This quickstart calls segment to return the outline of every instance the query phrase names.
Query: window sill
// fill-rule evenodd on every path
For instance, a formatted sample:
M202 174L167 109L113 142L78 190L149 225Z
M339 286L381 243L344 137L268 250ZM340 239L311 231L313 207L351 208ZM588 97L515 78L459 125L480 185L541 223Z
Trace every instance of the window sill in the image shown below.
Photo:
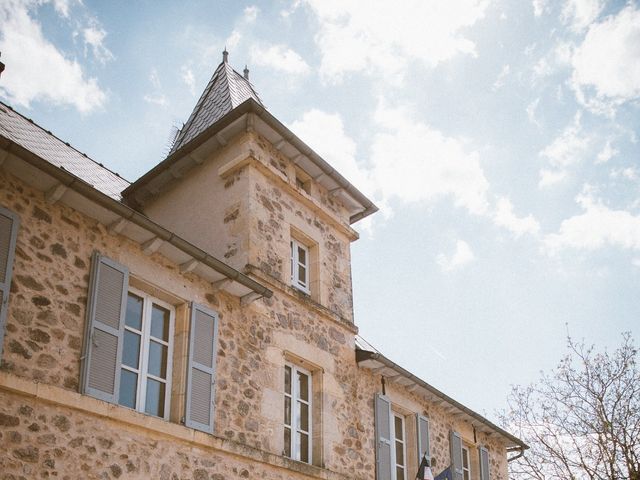
M110 422L137 430L143 430L153 435L168 437L172 441L183 441L204 449L210 449L240 457L248 461L268 465L277 469L283 469L306 475L312 478L326 480L347 480L351 477L319 467L297 461L220 437L202 432L141 413L119 405L112 404L53 385L35 382L0 370L0 391L6 391L47 403L98 417L105 422Z

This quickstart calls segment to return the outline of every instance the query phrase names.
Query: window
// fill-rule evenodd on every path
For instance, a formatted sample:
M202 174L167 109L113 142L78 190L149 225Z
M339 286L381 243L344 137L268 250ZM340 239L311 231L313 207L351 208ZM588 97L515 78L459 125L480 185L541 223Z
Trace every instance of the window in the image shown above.
M469 451L468 447L464 446L462 448L462 462L463 480L471 480L471 473L470 460Z
M167 418L169 411L173 327L174 319L174 311L172 307L137 290L129 289L126 306L119 398L118 403L124 406L162 418Z
M291 364L285 364L284 381L285 386L284 393L284 456L307 463L311 463L312 455L312 433L311 429L312 421L311 413L312 409L311 401L312 395L312 378L310 372Z
M396 480L407 480L407 476L406 472L407 468L406 455L406 440L405 417L394 412L393 415L394 437L395 459Z
M308 294L310 293L309 269L310 265L309 257L309 248L298 241L292 238L290 245L291 251L291 285L303 291Z

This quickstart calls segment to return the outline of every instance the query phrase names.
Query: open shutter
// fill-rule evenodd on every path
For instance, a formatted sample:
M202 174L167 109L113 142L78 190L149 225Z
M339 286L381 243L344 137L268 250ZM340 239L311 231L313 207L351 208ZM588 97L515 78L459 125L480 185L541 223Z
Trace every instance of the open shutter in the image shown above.
M14 213L0 206L0 361L2 357L2 351L6 321L8 313L8 305L13 265L19 220L18 216Z
M422 459L425 455L429 461L429 465L431 465L430 451L429 428L429 422L428 418L419 414L416 414L417 428L417 435L418 457L418 464L421 464Z
M128 268L96 252L92 256L92 269L89 289L84 349L82 360L82 393L113 403L118 402L123 341L124 323L128 285Z
M452 431L450 435L451 461L453 477L453 480L463 480L463 470L462 447L462 442L459 432Z
M218 314L203 306L192 303L191 310L191 315L186 405L185 425L209 433L213 433L215 377Z
M376 450L376 480L391 480L394 466L393 457L391 423L391 404L389 399L385 396L380 394L376 394L375 401L375 425L377 445Z
M490 480L489 465L489 454L487 449L483 447L480 447L479 450L480 475L480 480Z

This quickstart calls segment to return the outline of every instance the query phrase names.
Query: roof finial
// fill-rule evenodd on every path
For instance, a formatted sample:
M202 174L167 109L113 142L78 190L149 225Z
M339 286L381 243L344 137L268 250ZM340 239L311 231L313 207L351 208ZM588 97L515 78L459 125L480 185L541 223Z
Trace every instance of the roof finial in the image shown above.
M247 80L249 80L249 70L246 64L243 72L244 74L244 78Z
M228 62L228 52L225 45L225 47L223 53L223 62L226 63Z

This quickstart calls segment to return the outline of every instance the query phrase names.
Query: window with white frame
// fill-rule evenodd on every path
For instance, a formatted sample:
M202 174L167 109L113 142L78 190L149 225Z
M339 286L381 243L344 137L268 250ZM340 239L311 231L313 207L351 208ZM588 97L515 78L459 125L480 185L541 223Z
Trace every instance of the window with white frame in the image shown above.
M394 412L393 415L393 424L394 430L393 434L394 438L395 458L395 462L396 480L407 480L406 442L407 443L405 420L404 416Z
M130 288L127 295L119 396L119 404L123 405L154 416L167 419L169 414L169 403L171 391L171 373L174 320L175 313L173 307L140 291Z
M307 293L310 293L310 283L309 279L310 263L309 248L298 241L292 238L290 243L291 253L291 285Z
M307 463L312 463L312 376L309 372L293 364L285 364L284 391L284 456Z
M463 480L471 480L471 473L470 458L469 451L468 447L464 446L462 448L462 462Z

